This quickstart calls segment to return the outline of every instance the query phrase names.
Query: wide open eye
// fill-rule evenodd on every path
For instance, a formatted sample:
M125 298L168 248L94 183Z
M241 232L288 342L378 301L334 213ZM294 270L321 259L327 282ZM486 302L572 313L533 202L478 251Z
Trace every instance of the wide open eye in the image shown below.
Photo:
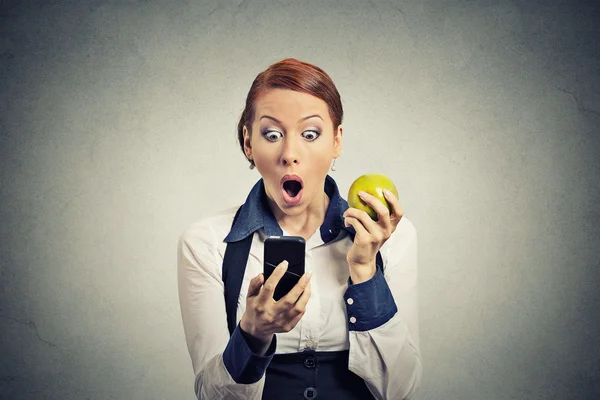
M312 141L316 140L319 136L321 134L317 131L313 130L307 130L302 133L302 136L308 141Z
M272 142L274 142L276 141L283 136L281 132L274 130L268 130L264 132L263 131L263 136L268 140Z

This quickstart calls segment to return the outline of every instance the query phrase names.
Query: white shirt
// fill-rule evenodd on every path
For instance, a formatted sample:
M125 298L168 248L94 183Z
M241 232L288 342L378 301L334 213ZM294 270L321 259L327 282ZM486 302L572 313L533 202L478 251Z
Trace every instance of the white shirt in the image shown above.
M325 243L318 228L306 243L305 270L313 273L311 281L311 296L302 319L291 332L276 334L276 354L301 352L306 349L321 351L349 350L349 369L362 378L376 399L412 399L419 385L422 371L420 358L417 305L417 239L416 230L409 220L403 217L392 235L380 250L385 268L384 276L398 311L381 325L369 330L352 330L353 325L359 325L361 316L350 315L359 304L353 298L343 295L347 292L349 274L346 255L352 244L352 238L343 229L335 240ZM222 264L227 243L223 241L230 231L236 207L193 224L180 237L178 252L178 279L180 303L186 339L195 375L195 393L199 399L261 399L264 376L258 381L250 384L235 383L223 360L223 353L230 339L227 326L222 275ZM250 280L263 271L263 245L267 235L262 227L254 235L238 302L237 319L238 324L245 311L247 290Z

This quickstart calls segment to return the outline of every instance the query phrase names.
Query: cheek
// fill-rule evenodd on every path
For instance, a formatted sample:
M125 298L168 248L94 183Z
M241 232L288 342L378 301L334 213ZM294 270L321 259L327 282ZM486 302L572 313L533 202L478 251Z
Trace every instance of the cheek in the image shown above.
M265 145L264 141L256 140L253 144L253 157L255 161L256 165L269 163L274 158L276 154L275 149L271 146Z
M325 172L329 170L330 166L330 160L327 158L322 158L317 161L314 164L317 169L321 172Z
M323 156L319 157L313 157L310 161L309 173L311 177L311 182L318 182L322 179L329 173L330 165L330 160L328 156ZM321 185L315 186L315 190L320 191L324 188Z
M276 173L274 167L277 163L277 153L273 148L262 146L258 146L253 149L253 158L257 169L261 175L266 178Z
M312 153L314 157L311 157L311 165L313 165L315 169L318 169L319 171L326 170L329 168L331 161L332 163L332 158L330 158L330 153L329 149Z

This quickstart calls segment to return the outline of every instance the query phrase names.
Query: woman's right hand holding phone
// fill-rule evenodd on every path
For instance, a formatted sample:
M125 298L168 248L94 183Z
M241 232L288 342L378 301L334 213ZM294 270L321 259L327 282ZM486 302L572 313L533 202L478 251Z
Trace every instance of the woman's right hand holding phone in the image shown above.
M262 273L255 277L250 282L246 299L246 310L240 322L240 329L257 340L253 350L260 354L265 354L273 338L274 333L288 332L293 329L305 313L307 304L311 294L310 281L312 273L305 273L295 286L283 297L278 302L273 299L275 288L285 273L288 265L287 261L283 261L277 267L266 282Z

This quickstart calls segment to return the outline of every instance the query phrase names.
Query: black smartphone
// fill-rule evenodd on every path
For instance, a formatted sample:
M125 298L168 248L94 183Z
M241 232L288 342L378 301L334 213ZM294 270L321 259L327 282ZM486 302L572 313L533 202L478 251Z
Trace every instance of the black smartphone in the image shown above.
M265 240L264 247L264 274L265 282L269 278L276 267L284 260L288 260L288 269L277 285L274 292L273 298L277 301L283 297L294 287L305 272L305 241L303 237L295 236L271 236Z

